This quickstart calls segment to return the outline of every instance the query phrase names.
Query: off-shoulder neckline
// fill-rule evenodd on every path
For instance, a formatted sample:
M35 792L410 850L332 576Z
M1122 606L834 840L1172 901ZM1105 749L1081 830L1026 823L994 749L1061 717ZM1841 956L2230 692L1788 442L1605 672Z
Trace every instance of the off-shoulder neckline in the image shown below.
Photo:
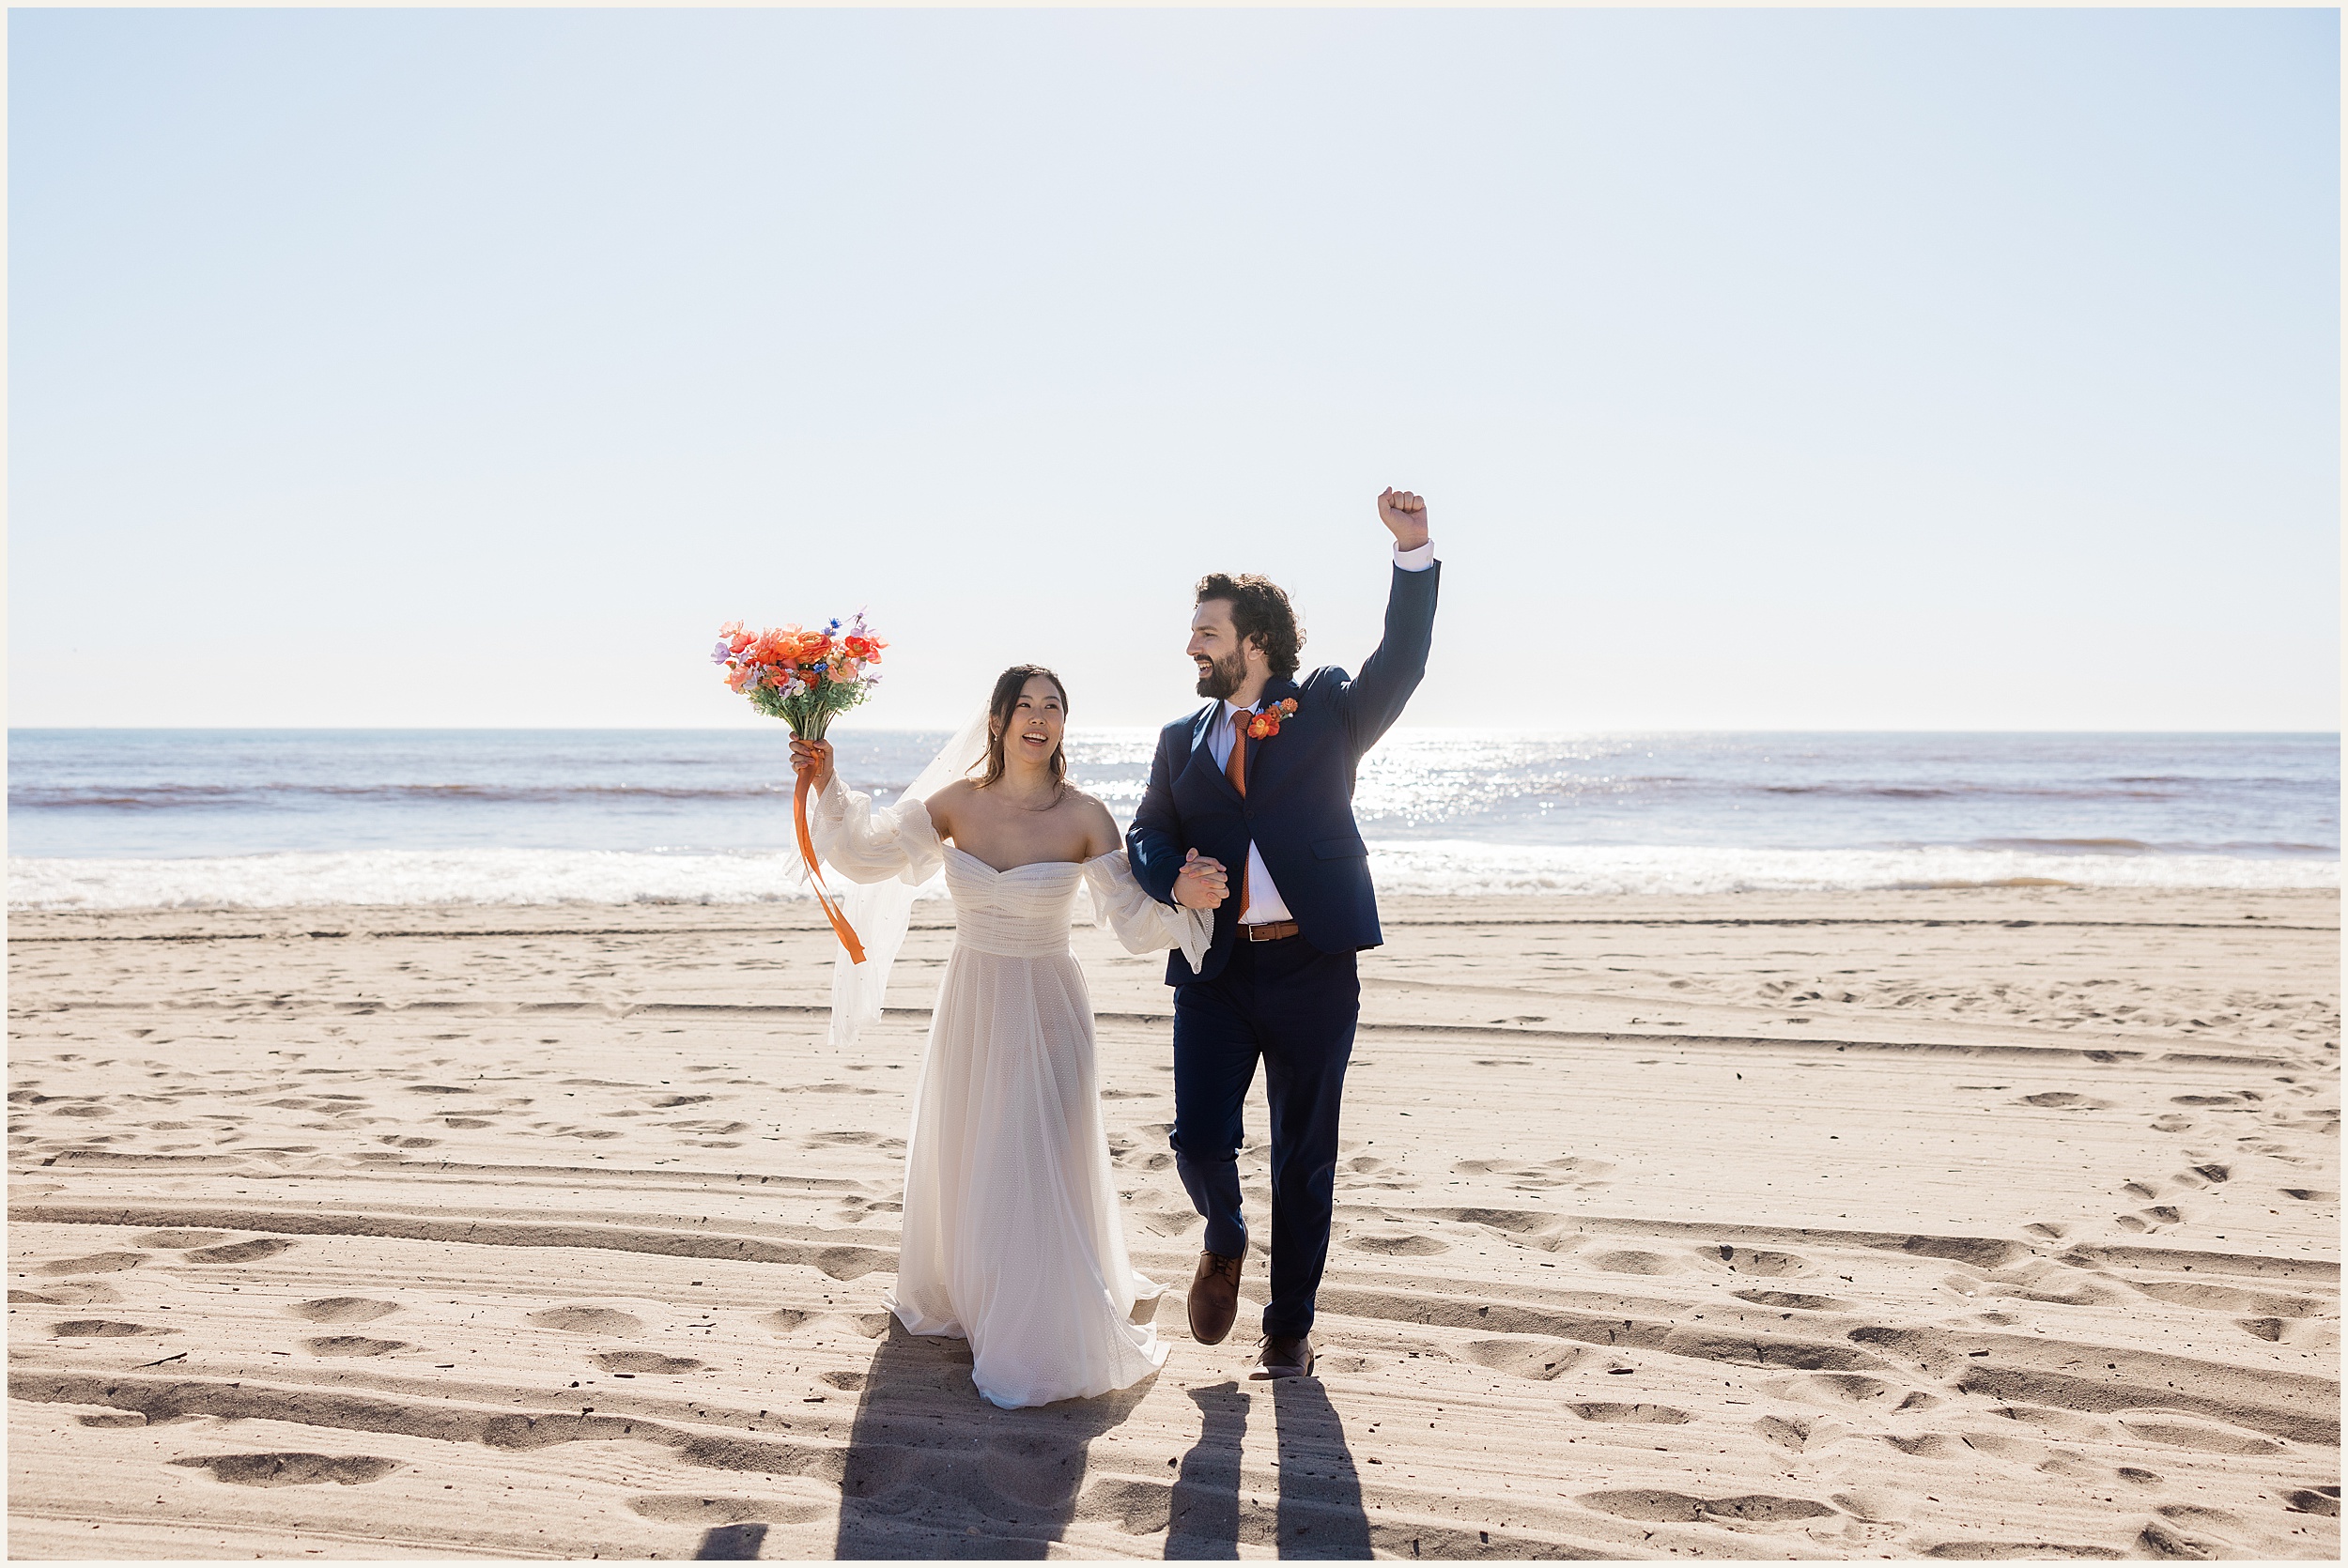
M941 849L963 856L997 876L1006 876L1035 867L1067 867L1083 869L1111 857L1119 852L1115 849L1086 860L1043 860L1027 862L1007 869L996 868L971 853L941 838L939 841Z

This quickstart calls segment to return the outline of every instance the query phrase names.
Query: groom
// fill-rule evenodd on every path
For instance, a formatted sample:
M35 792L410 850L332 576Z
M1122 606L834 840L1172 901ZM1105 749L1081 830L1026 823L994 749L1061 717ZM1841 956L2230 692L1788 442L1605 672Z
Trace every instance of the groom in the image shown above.
M1167 982L1174 987L1175 1149L1179 1173L1207 1228L1188 1301L1190 1330L1202 1345L1222 1342L1234 1323L1247 1241L1237 1167L1243 1106L1260 1057L1271 1112L1272 1284L1257 1379L1309 1376L1315 1357L1309 1335L1329 1240L1342 1085L1359 1010L1355 952L1382 943L1365 846L1351 810L1357 762L1398 716L1425 672L1439 585L1423 501L1389 488L1378 500L1396 552L1383 641L1355 677L1331 666L1295 679L1302 637L1285 592L1262 576L1213 574L1199 581L1188 651L1199 669L1198 694L1217 700L1163 729L1146 792L1126 840L1139 884L1160 900L1215 913L1213 945L1196 971L1179 950L1169 957Z

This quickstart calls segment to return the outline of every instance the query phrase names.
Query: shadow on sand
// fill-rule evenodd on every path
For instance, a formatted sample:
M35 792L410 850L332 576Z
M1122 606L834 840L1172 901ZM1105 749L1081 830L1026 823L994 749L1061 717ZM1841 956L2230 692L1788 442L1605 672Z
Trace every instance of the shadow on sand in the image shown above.
M845 1459L834 1556L841 1559L963 1558L1043 1559L1068 1526L1085 1480L1089 1441L1121 1422L1147 1393L1151 1380L1101 1398L1017 1410L1000 1410L981 1398L970 1379L972 1360L965 1342L911 1335L892 1319L866 1375Z
M1256 1384L1248 1391L1232 1382L1188 1391L1202 1417L1199 1440L1183 1458L1174 1490L1165 1554L1167 1559L1234 1559L1241 1545L1275 1546L1281 1558L1333 1560L1368 1559L1374 1555L1357 1472L1340 1419L1318 1378L1298 1378ZM1260 1505L1243 1500L1243 1447L1251 1405L1268 1398L1275 1425L1278 1458L1276 1510L1267 1518Z
M1044 1558L1074 1518L1086 1483L1090 1441L1125 1422L1155 1380L1100 1398L1019 1410L999 1410L976 1393L966 1343L909 1334L892 1319L865 1376L843 1464L841 1510L833 1555L839 1559ZM1165 1530L1167 1559L1233 1559L1242 1546L1275 1546L1281 1558L1349 1560L1373 1556L1359 1479L1341 1420L1318 1378L1250 1384L1228 1382L1185 1391L1199 1411L1200 1433L1170 1483L1101 1477L1098 1503L1126 1532L1145 1536ZM1278 1459L1276 1508L1244 1496L1244 1448L1250 1413L1266 1406L1274 1423ZM734 1527L709 1532L700 1555L708 1558L756 1556L759 1542Z

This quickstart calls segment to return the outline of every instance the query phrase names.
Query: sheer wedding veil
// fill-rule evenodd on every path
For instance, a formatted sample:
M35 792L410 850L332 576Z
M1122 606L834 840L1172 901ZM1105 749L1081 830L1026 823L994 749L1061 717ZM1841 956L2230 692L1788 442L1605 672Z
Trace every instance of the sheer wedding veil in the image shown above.
M840 908L866 948L866 962L853 963L844 949L837 953L831 995L830 1040L835 1046L852 1043L864 1024L878 1021L890 971L906 937L912 907L922 885L893 878L876 884L847 884L839 890ZM987 756L990 716L983 707L931 761L890 806L897 808L915 799L923 799L946 785L969 774Z

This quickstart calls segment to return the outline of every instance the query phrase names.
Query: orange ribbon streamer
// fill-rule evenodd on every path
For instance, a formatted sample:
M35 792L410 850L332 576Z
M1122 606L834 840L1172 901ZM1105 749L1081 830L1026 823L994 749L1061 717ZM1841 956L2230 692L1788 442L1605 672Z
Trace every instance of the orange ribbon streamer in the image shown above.
M824 884L808 821L807 805L812 776L812 769L799 772L795 793L794 809L797 841L808 869L812 889L838 937L856 964L866 962L866 955L855 931L840 911Z

